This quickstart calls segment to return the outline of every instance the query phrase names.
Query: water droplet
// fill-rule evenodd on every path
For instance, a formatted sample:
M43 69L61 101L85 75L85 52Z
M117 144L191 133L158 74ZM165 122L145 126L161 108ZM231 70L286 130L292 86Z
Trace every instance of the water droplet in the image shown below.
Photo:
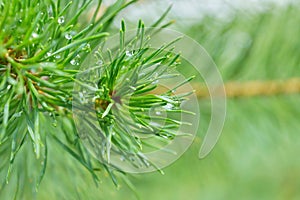
M37 33L33 32L32 34L32 38L37 38L39 35Z
M154 112L157 114L155 115L161 115L161 112L159 111Z
M16 113L12 116L18 118L18 117L22 117L21 116L23 112L24 111L21 111Z
M169 103L168 103L164 106L162 107L167 110L171 110L173 107L173 105Z
M156 80L152 82L153 85L157 84L159 81L160 80Z
M82 104L84 104L88 103L88 99L85 98L86 94L85 96L83 92L79 92L79 99Z
M38 72L37 68L31 68L30 71L32 73L37 73Z
M41 76L41 79L44 80L49 80L49 76Z
M76 65L77 64L75 60L73 58L70 62L71 65Z
M60 24L62 24L66 21L65 20L64 16L60 16L62 17L59 17L57 22Z
M131 57L133 56L132 52L128 51L126 51L126 56Z
M60 59L62 57L60 55L56 55L55 57L56 59Z
M81 98L85 97L84 96L82 92L79 92L79 97Z
M125 161L125 157L123 156L121 156L120 159L123 163Z
M127 81L130 81L130 79L128 78L124 79Z
M82 49L82 51L87 52L91 52L91 47L89 43L87 43Z
M17 20L20 22L18 23L22 23L22 19Z
M72 35L69 33L67 33L66 32L65 37L67 40L71 40L72 39Z
M53 10L51 5L48 9L48 15L51 16L53 15Z
M79 65L80 63L80 59L81 59L80 55L77 55L75 58L70 61L70 64L73 65Z
M103 62L102 60L98 60L96 64L100 66L104 63Z
M139 74L140 77L145 75L145 73L143 72Z
M47 52L46 56L47 54L47 57L49 57L53 54L51 52Z
M135 91L137 89L135 87L131 86L129 86L129 88Z
M160 126L162 125L156 122L151 121L149 124L152 126L158 127L162 127Z
M11 89L11 85L8 85L7 88L7 90L10 90Z
M146 160L144 158L144 162L147 167L150 167L150 163Z
M169 137L165 135L160 136L165 139L169 139Z

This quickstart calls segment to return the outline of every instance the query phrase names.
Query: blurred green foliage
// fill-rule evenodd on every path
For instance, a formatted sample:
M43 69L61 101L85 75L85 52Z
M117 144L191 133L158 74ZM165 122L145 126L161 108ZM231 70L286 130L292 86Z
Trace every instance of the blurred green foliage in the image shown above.
M300 199L300 161L298 154L300 141L299 132L300 126L298 120L300 110L298 105L300 98L299 94L268 97L261 96L257 97L228 99L227 116L223 132L218 144L210 155L203 160L197 158L198 151L209 119L209 103L204 100L200 100L202 119L200 123L201 130L190 150L180 159L165 170L166 175L162 177L156 174L140 175L135 183L142 199L174 199L178 200L187 199L195 200L206 199ZM298 6L278 7L274 6L261 13L236 11L234 16L231 20L225 19L217 19L212 16L205 17L202 22L187 31L188 35L197 40L208 52L213 58L220 70L225 82L232 81L263 80L284 80L291 77L299 77L299 51L300 43L299 36L300 30L298 25L300 18Z
M156 174L140 175L134 182L142 199L156 199L160 200L169 199L181 200L186 199L196 200L205 199L276 199L280 200L287 199L300 199L300 161L298 154L300 148L299 125L298 118L300 113L299 104L300 98L299 94L268 97L259 97L228 99L227 110L227 117L222 135L217 145L211 154L203 160L198 160L198 151L209 120L209 103L205 100L199 100L202 115L199 134L192 146L182 158L165 170L166 176ZM187 34L198 41L210 54L219 68L225 82L232 81L263 80L284 80L291 77L299 77L300 73L299 67L300 61L299 52L300 42L299 38L300 30L298 25L300 18L298 6L278 7L274 6L262 13L235 11L235 15L231 20L225 19L217 19L212 16L205 17L202 22L187 30Z
M195 200L238 199L279 199L300 199L300 161L298 154L300 148L299 126L298 118L300 113L299 104L300 98L299 94L268 97L257 97L228 99L227 110L227 117L222 135L217 145L211 154L203 160L198 160L198 151L209 120L209 103L205 100L199 100L202 115L199 134L192 146L181 159L165 170L165 177L158 174L139 175L138 179L134 182L142 199L174 199L178 200L187 199ZM188 30L187 34L198 41L210 54L219 68L225 82L232 81L263 80L284 80L291 77L299 77L300 72L299 67L300 61L299 52L300 42L299 38L300 28L298 24L300 19L300 8L296 6L279 7L273 6L263 13L236 11L232 19L217 19L212 16L206 16L203 21Z
M187 33L189 35L200 43L208 52L219 67L224 81L233 80L247 80L284 79L291 77L299 76L300 72L298 68L300 61L298 54L300 49L300 42L299 37L300 27L298 24L300 19L299 10L299 6L292 5L281 7L273 5L269 7L266 11L260 13L253 11L233 11L234 14L224 20L220 19L216 20L213 16L206 16L201 23L192 27Z

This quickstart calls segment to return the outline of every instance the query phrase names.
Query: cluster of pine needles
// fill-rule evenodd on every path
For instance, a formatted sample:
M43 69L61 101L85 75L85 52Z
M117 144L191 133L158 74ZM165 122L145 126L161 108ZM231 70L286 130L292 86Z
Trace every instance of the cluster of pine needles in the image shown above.
M173 113L182 113L180 105L188 94L174 95L173 90L192 79L189 79L162 94L156 95L151 93L157 86L160 79L173 77L168 72L180 63L179 59L180 55L173 53L171 48L174 41L155 51L151 50L147 42L149 36L142 21L138 21L137 34L129 44L125 39L125 21L121 22L120 37L120 42L116 49L109 51L109 59L103 59L103 52L92 50L112 32L110 25L118 13L136 1L119 0L103 10L102 0L94 1L71 1L53 0L39 1L0 0L0 6L0 155L1 159L0 166L0 196L2 191L14 191L15 198L22 197L22 193L36 191L45 174L49 160L49 152L58 147L58 154L65 152L91 174L95 182L99 182L99 172L106 171L117 185L117 181L114 172L119 170L110 164L110 155L112 151L133 164L133 160L137 159L145 165L151 165L143 155L142 148L147 143L139 138L138 134L149 134L166 141L171 141L176 135L176 128L184 122L167 117L156 116L156 119L165 121L164 125L151 124L152 117L148 115L150 109L161 108ZM94 105L90 107L96 116L98 124L86 122L84 126L90 128L89 138L100 150L98 160L91 156L83 142L74 120L72 108L79 108L85 112L89 111L82 97L89 98L87 94L74 91L74 82L82 90L86 89L94 92L91 99ZM86 73L82 65L90 55L96 55L98 68L92 75L98 75L92 80L85 77L81 80L77 74ZM170 8L151 26L159 29L168 26L172 22L162 23ZM92 135L94 130L100 130L101 135ZM15 187L4 187L11 182L15 183ZM33 191L27 183L33 186Z

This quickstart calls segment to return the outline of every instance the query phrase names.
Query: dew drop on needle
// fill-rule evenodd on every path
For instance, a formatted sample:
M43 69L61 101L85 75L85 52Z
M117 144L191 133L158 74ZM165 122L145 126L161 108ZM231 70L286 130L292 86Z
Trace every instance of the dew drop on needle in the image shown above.
M60 16L62 17L59 17L57 22L59 23L57 24L62 24L66 21L65 20L64 16Z
M126 51L126 56L131 57L133 56L132 52L128 51Z
M72 39L72 35L69 33L67 33L66 32L65 37L67 40L71 40Z

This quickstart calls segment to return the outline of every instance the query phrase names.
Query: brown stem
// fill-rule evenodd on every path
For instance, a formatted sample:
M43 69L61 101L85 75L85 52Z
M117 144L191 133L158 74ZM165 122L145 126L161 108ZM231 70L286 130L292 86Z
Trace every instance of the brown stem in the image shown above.
M229 98L251 97L258 96L271 96L285 94L296 94L300 93L300 78L291 78L284 80L278 80L262 81L258 80L242 82L236 81L231 81L224 84L224 88L226 93L226 97ZM198 99L207 98L211 96L209 93L207 86L203 83L192 83L191 86L195 89ZM179 88L176 93L187 92L187 88L183 87ZM215 91L222 91L222 86L216 86ZM159 87L159 88L155 91L159 93L164 91L164 89ZM212 95L218 95L218 92L216 92Z

